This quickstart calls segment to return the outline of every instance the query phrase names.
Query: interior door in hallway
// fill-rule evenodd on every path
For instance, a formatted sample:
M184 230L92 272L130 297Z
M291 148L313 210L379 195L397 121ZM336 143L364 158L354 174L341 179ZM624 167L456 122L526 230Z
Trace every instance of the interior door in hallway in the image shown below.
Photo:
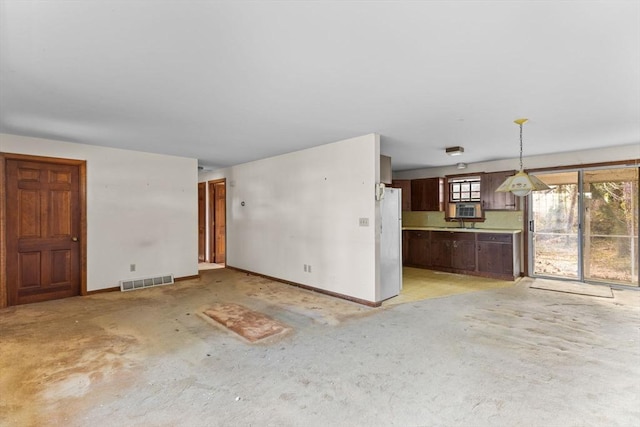
M205 216L206 206L206 183L202 182L203 183L198 183L198 262L206 262L206 220Z
M81 250L79 240L81 236L81 212L79 190L79 166L74 165L25 160L7 159L6 166L6 246L7 268L6 272L8 305L16 305L80 295L81 263Z
M226 181L221 181L213 183L214 191L214 210L214 224L213 231L214 237L215 255L214 262L217 263L222 264L226 262Z

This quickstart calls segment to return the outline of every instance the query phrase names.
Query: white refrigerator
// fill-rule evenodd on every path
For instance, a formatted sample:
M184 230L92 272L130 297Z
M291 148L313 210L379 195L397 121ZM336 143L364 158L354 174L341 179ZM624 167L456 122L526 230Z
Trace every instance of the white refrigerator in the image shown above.
M380 201L381 224L380 237L380 289L379 302L398 295L402 287L402 221L401 198L401 189L393 188L385 188L382 199Z

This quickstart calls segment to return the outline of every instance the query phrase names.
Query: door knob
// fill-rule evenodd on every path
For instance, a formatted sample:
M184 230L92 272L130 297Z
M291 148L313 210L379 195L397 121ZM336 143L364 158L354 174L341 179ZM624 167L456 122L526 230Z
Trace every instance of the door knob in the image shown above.
M78 241L78 237L74 237L76 236L72 237L71 239L73 242L77 242Z

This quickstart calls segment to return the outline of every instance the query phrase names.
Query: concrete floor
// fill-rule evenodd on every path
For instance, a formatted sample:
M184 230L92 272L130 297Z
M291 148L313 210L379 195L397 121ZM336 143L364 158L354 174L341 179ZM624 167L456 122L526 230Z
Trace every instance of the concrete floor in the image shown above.
M545 426L640 426L640 293L632 290L616 291L613 300L532 289L524 279L512 287L374 308L370 308L238 272L222 269L203 272L201 279L153 289L66 299L0 310L0 424L4 426ZM233 302L266 314L294 329L289 334L253 345L198 314L214 302Z

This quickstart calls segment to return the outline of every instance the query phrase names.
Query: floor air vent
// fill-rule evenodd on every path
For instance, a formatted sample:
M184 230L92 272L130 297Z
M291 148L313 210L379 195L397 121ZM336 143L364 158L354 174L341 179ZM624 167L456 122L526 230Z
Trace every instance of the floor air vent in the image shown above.
M172 274L154 277L142 278L120 281L120 285L121 291L128 291L158 286L170 284L174 284L174 278Z

